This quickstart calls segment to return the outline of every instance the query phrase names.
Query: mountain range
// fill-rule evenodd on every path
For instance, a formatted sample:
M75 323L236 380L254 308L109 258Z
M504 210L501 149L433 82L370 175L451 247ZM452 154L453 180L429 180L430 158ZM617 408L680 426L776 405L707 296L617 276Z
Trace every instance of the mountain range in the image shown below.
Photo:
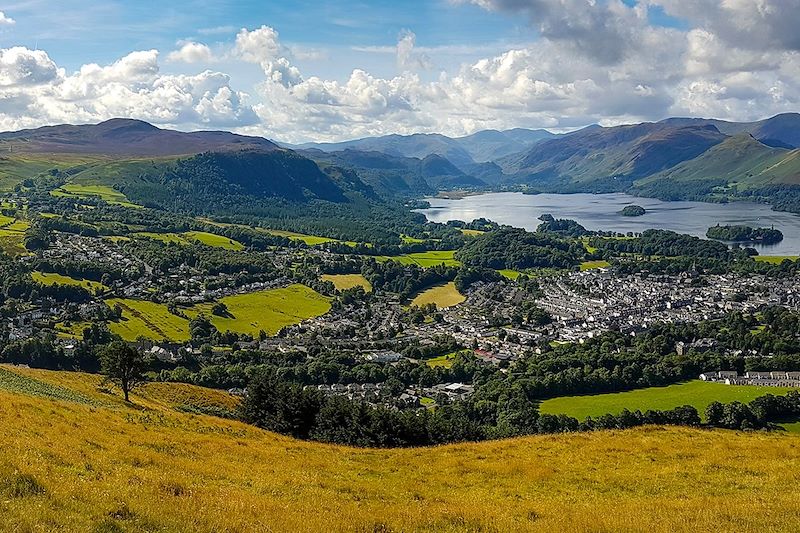
M263 138L218 131L181 132L158 128L145 122L118 118L94 125L63 125L0 133L0 187L8 188L53 166L77 183L105 185L143 196L142 202L165 196L154 192L156 188L198 194L198 186L219 196L227 189L238 195L299 201L321 200L348 204L355 197L375 202L432 194L441 189L521 189L533 192L593 192L624 191L672 199L747 194L764 187L800 186L800 114L790 113L755 122L740 123L698 118L670 118L659 122L605 127L595 125L561 135L543 130L484 130L465 137L449 137L439 134L390 135L336 143L317 143L288 147Z

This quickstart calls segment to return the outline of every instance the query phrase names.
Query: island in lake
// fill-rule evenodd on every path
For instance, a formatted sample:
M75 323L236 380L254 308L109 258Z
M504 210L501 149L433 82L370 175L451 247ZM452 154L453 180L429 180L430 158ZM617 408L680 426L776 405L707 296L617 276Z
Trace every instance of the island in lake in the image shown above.
M749 226L741 225L727 225L723 226L718 224L717 226L711 227L707 231L706 236L711 239L733 242L748 242L766 244L775 244L783 241L783 235L781 231L773 228L753 228Z
M646 214L646 210L642 207L638 205L628 205L621 210L620 213L622 216L636 217Z

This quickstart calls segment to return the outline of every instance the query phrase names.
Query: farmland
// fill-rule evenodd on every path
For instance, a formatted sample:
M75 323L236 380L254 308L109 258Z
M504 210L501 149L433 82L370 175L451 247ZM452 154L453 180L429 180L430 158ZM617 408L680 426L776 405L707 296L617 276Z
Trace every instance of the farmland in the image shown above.
M330 310L330 304L327 298L303 285L296 284L285 288L262 291L225 297L219 300L227 306L229 316L217 316L211 314L211 304L200 304L186 311L188 316L196 316L201 312L208 316L219 331L228 331L258 335L261 330L272 336L285 326L299 323L306 319L324 314Z
M87 280L81 280L55 273L33 272L32 277L35 281L44 285L53 285L58 284L63 285L80 286L92 292L99 290L104 291L108 289L107 287L98 282Z
M0 221L0 247L7 255L14 256L24 255L28 252L23 245L24 235L29 226L28 221L3 215Z
M244 247L241 243L223 236L218 235L211 233L199 231L190 231L183 234L187 240L199 242L208 246L226 249L227 250L240 251L244 249Z
M462 264L454 258L455 251L449 250L447 251L431 251L407 254L395 256L382 256L377 259L382 260L391 260L399 262L403 264L413 264L422 267L430 267L442 264L449 266L459 266Z
M368 280L359 274L335 274L333 275L327 274L322 276L321 275L321 280L332 282L337 290L344 290L359 286L364 288L368 292L372 291L372 287Z
M137 208L142 207L130 202L123 194L112 187L107 185L86 185L73 183L72 182L50 192L54 196L80 199L91 198L98 198L109 203L124 207Z
M580 264L580 270L583 271L602 268L606 268L610 266L610 262L602 260L596 261L586 261Z
M264 232L277 236L285 237L294 240L301 241L310 246L332 242L338 242L334 239L310 235L288 231L268 229Z
M761 434L656 427L451 445L426 449L366 450L297 441L234 422L203 415L180 413L180 402L187 400L225 406L229 400L208 395L203 389L167 384L150 385L132 395L134 406L124 406L117 393L100 392L99 377L82 374L11 369L43 385L74 392L75 398L0 388L0 507L0 531L60 530L65 531L186 531L189 523L192 531L312 530L339 531L614 531L638 529L656 532L712 530L761 531L792 531L800 528L800 508L796 480L800 457L788 451L800 446L800 436ZM87 406L80 396L100 404ZM614 512L598 513L598 509L613 507Z
M797 261L799 256L757 256L754 258L756 261L774 264L779 264L786 260L791 261Z
M607 394L561 397L544 401L540 406L540 412L551 414L566 414L582 420L589 416L596 417L608 413L617 414L624 409L635 410L665 410L684 405L693 405L702 414L709 403L716 401L725 403L735 401L746 403L765 394L784 394L791 389L781 388L768 388L757 386L738 386L698 381L690 382L662 387L655 387L624 392Z
M171 314L165 305L143 300L121 299L111 299L107 301L109 306L120 305L123 311L121 320L109 323L109 327L112 332L121 336L124 340L133 341L140 337L156 340L163 340L184 341L189 339L188 321L181 317Z
M142 232L133 233L133 237L143 237L169 244L175 244L188 245L194 242L200 243L208 246L226 249L227 250L240 251L245 248L242 244L229 238L211 233L199 231L191 231L183 233L164 233Z
M412 300L411 305L421 307L428 304L434 304L439 308L451 307L459 304L465 301L465 297L459 293L452 281L443 285L432 287L420 293Z

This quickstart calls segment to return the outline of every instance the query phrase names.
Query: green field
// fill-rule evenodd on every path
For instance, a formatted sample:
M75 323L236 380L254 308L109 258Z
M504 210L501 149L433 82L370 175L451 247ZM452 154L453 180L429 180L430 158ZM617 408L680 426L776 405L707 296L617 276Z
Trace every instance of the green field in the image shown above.
M266 229L264 231L272 235L284 237L294 240L302 241L308 245L312 246L332 242L337 242L336 239L304 234L289 231Z
M703 417L706 406L714 401L726 403L737 401L745 403L765 394L784 394L791 389L785 388L750 386L738 386L694 380L689 382L662 387L654 387L624 392L607 394L561 397L547 400L541 403L540 412L548 414L566 414L583 421L588 416L596 417L605 414L618 414L624 409L645 411L649 409L656 410L667 410L684 405L693 405Z
M153 239L169 244L171 243L185 245L189 245L195 242L209 246L227 249L227 250L240 251L244 249L244 245L236 241L229 238L211 233L198 231L191 231L183 233L163 233L139 232L130 234L135 237L141 237Z
M225 297L219 300L227 306L230 316L226 317L214 316L211 312L212 303L198 305L186 311L188 316L195 316L201 312L208 316L219 331L229 331L257 336L261 330L272 336L285 326L297 324L307 319L325 314L331 309L329 299L303 285L296 284L288 287Z
M460 231L463 235L468 236L476 237L482 235L486 232L478 230L468 229L461 228Z
M80 199L91 198L98 198L109 203L125 207L138 208L143 206L132 203L126 198L124 194L110 186L104 185L87 185L72 183L68 183L57 189L51 191L51 195L58 197L64 197Z
M161 340L184 341L190 339L188 321L181 317L171 314L165 305L143 300L123 299L109 299L106 303L112 307L116 304L121 305L123 312L122 320L110 323L109 328L112 332L119 335L126 341L135 341L139 336L154 340Z
M411 305L421 307L428 304L434 304L439 308L451 307L462 303L466 298L458 292L453 281L446 284L432 287L420 293L412 300Z
M779 264L786 260L792 261L796 261L800 256L757 256L753 259L760 262L764 262L774 264Z
M372 292L372 287L368 280L359 274L334 274L336 275L326 274L321 276L322 281L329 281L334 284L335 288L338 290L345 290L359 286L363 287L366 292Z
M580 268L581 271L584 271L593 269L606 268L610 266L610 262L602 260L596 261L588 261L581 263Z
M501 269L503 270L498 270L498 274L499 273L504 277L508 279L514 280L518 278L521 274L521 272L515 270L507 269Z
M208 246L226 249L227 250L240 251L245 249L244 245L239 242L229 238L211 233L199 231L190 231L182 234L187 239L199 242Z
M430 267L442 264L449 266L459 266L462 264L454 258L455 251L451 250L445 251L430 251L392 256L377 256L376 259L380 261L385 261L390 260L399 262L402 264L414 264L421 267Z
M0 225L0 249L10 256L14 257L29 254L24 245L24 236L25 232L30 226L29 222L25 220L4 216Z
M55 273L46 273L37 271L31 273L33 280L44 285L48 285L48 286L57 284L64 285L80 286L94 293L98 289L102 291L108 290L108 287L96 281L85 280L81 280Z

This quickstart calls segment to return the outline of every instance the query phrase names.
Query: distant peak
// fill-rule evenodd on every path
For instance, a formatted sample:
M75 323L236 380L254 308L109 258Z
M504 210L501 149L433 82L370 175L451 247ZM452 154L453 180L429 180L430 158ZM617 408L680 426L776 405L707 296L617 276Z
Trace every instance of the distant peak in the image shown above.
M158 130L159 128L147 122L135 119L125 118L114 118L98 123L96 126L101 129L108 129L108 130L121 128L134 130L151 131Z

